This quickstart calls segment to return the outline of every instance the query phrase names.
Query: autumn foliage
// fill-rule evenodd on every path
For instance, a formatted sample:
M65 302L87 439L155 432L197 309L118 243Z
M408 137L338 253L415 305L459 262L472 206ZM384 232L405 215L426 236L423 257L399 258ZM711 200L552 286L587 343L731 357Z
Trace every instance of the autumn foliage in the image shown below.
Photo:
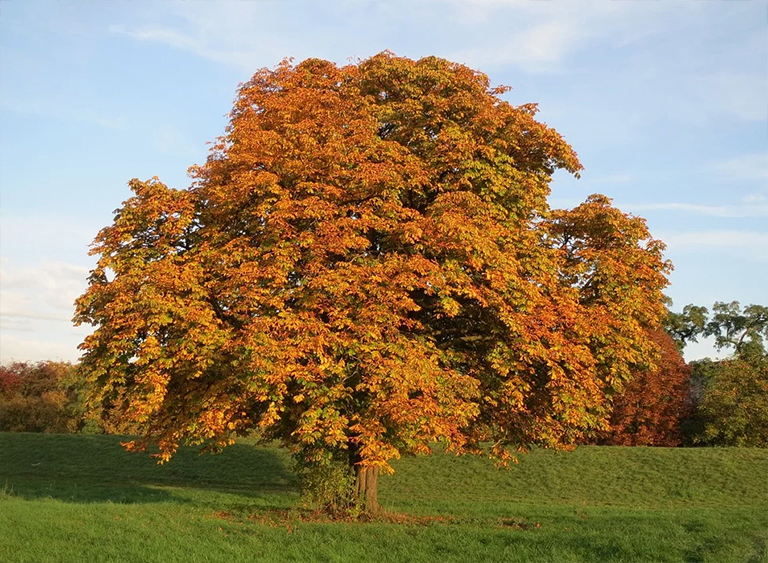
M192 168L191 188L172 190L156 179L130 182L134 194L116 213L113 224L100 231L92 250L100 258L78 303L76 321L96 327L82 345L82 372L90 381L92 409L141 425L145 437L134 445L158 444L162 459L169 459L183 439L219 447L252 430L284 442L304 465L318 467L338 462L356 468L361 495L374 495L378 472L403 453L428 453L430 442L441 441L453 452L477 451L479 441L492 440L497 457L508 459L507 446L568 446L605 427L610 393L655 354L655 344L644 336L665 314L661 293L669 267L642 220L620 213L601 195L572 210L550 211L546 200L553 171L579 172L577 156L556 131L535 120L536 105L513 106L499 97L509 89L491 86L485 74L432 56L414 61L385 53L342 67L317 59L261 70L240 87L225 135L216 142L206 163Z
M637 446L678 446L681 442L681 423L691 415L691 367L685 363L673 339L664 330L658 329L648 333L659 349L660 356L654 368L640 371L626 383L620 393L613 400L614 407L610 419L610 430L597 439L599 443L614 445Z
M28 362L17 362L0 366L0 431L31 432L73 432L81 429L84 424L77 385L74 376L74 367L71 363L47 361L34 363Z

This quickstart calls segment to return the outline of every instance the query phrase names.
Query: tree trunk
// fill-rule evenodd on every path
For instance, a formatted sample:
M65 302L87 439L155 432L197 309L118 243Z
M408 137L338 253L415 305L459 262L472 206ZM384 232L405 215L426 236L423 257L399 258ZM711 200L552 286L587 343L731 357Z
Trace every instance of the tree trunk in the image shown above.
M376 514L381 511L377 496L378 488L378 483L379 467L368 467L356 465L356 498L361 504L364 512L368 514Z

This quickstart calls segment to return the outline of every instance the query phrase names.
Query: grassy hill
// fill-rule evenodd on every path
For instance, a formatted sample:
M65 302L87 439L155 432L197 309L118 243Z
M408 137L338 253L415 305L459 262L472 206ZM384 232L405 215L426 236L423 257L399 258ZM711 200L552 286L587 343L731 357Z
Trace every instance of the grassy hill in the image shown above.
M0 561L183 562L296 561L603 561L768 562L768 450L735 448L694 449L583 447L569 453L537 450L525 455L510 471L498 470L486 459L437 455L397 460L395 476L381 478L380 499L385 509L397 515L387 522L363 523L318 522L305 519L288 455L278 448L259 447L245 439L216 456L199 456L194 448L183 449L169 464L158 466L144 455L124 452L116 436L0 434Z

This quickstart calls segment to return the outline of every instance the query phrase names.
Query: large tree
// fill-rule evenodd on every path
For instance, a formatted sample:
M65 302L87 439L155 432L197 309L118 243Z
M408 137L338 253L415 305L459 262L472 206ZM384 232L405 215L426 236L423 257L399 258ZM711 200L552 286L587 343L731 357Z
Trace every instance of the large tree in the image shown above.
M600 195L573 210L552 212L547 203L551 178L557 168L577 174L581 167L575 153L556 131L535 120L536 105L513 106L500 97L508 88L491 86L486 75L433 56L416 61L384 53L344 68L318 59L261 70L239 89L226 134L216 142L205 165L191 168L193 183L189 189L173 190L156 180L130 182L134 194L116 213L113 224L100 231L92 250L100 257L86 292L77 302L76 322L93 324L95 332L84 341L81 368L91 384L90 404L104 416L140 425L145 435L134 446L158 445L160 458L167 460L184 440L222 447L251 429L284 442L307 468L343 463L357 471L356 487L368 510L375 510L378 470L390 471L389 460L402 454L428 452L430 443L441 440L451 452L477 451L479 441L492 440L494 454L508 460L507 447L568 446L606 425L612 391L639 366L653 362L655 346L644 334L665 316L662 293L669 267L642 220L622 214Z

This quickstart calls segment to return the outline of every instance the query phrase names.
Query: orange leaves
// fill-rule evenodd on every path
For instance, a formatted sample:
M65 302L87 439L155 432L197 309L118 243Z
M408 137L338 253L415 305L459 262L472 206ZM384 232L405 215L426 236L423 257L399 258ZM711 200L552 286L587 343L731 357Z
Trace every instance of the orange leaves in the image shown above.
M680 444L681 438L679 429L680 423L689 413L688 396L690 385L691 368L684 361L674 342L663 329L647 331L647 338L658 346L660 354L654 367L637 370L632 380L624 384L613 400L613 409L610 419L610 430L601 434L599 441L603 443L622 445L642 445L675 446Z
M564 261L561 276L564 282L578 289L580 303L589 315L600 321L591 323L593 347L597 356L606 359L615 368L612 375L627 379L631 366L637 365L654 356L654 348L645 335L645 328L656 328L665 314L662 291L667 284L666 274L671 270L671 265L662 259L663 244L650 238L644 220L624 214L611 206L608 198L597 195L591 197L583 204L571 211L557 211L552 214L551 233Z
M216 142L206 163L190 170L195 180L189 190L170 190L158 181L132 182L134 193L98 237L93 251L101 257L85 295L78 300L77 322L94 324L96 332L83 343L83 368L92 375L92 405L141 423L146 439L160 444L165 456L184 438L220 445L250 429L281 440L303 459L319 463L330 458L383 468L402 452L425 452L432 441L443 440L452 451L467 451L479 437L490 437L502 444L563 446L602 424L606 415L605 394L650 348L638 340L641 328L656 322L665 272L659 244L649 239L643 222L623 215L598 196L571 212L550 212L546 202L552 172L559 167L575 173L581 168L574 151L551 129L534 119L535 107L508 105L483 73L432 56L414 61L385 53L343 68L317 59L260 70L240 88L225 135Z

